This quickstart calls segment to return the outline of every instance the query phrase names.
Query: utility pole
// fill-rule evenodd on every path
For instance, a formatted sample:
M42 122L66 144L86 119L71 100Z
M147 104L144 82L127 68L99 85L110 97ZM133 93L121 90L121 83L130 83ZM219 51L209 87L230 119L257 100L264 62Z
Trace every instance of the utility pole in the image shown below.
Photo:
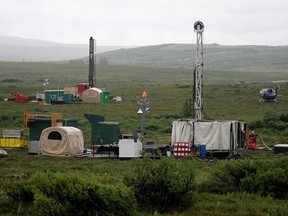
M95 72L94 57L94 41L93 37L90 37L89 44L89 73L88 80L90 89L91 88L96 86L96 76Z
M204 25L201 21L197 21L194 25L194 30L196 33L196 52L194 70L194 84L193 88L194 92L193 98L194 102L194 115L195 121L198 121L202 120L203 105L202 100L202 96L203 76L203 37Z

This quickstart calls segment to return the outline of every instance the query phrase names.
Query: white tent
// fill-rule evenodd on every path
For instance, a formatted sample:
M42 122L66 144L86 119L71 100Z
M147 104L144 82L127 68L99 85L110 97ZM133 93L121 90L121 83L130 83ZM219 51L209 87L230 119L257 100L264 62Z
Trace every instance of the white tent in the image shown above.
M174 121L172 125L173 126L172 131L171 142L172 146L178 142L192 143L196 145L205 145L207 151L229 151L232 155L235 149L240 148L244 146L245 136L245 123L237 121L196 121L189 119L179 119L181 120Z
M56 156L73 156L77 154L82 154L84 149L84 141L82 131L77 128L73 127L69 127L65 126L66 127L49 127L43 130L40 137L39 144L39 154L43 155Z
M93 87L93 88L88 89L83 92L82 95L82 101L86 103L100 103L100 99L102 91L101 89Z

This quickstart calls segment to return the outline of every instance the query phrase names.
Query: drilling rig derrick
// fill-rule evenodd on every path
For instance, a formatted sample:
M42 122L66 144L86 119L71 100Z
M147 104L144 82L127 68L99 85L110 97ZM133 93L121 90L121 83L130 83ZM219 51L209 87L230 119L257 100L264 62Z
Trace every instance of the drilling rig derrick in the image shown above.
M194 70L194 84L193 88L194 92L193 98L194 106L194 115L195 121L201 121L202 119L203 105L202 100L202 96L203 76L203 37L204 25L201 21L197 21L194 25L194 30L196 33L196 52Z
M96 85L96 77L95 72L94 55L95 57L94 52L94 41L93 37L90 37L89 44L89 77L88 75L89 88L95 87Z

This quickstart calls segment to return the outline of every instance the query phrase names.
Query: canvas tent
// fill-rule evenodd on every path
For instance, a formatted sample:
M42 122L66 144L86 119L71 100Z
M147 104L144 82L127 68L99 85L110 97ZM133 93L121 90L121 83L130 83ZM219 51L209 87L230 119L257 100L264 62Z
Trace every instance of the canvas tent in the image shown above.
M100 103L101 96L102 90L98 88L93 87L93 88L88 89L83 92L82 95L82 101L86 103Z
M228 151L232 156L237 148L243 148L245 140L245 132L246 128L245 123L238 121L195 121L192 119L181 119L173 122L171 141L172 146L176 143L183 142L190 143L190 144L194 143L196 146L201 145L205 145L207 151Z
M39 144L39 155L60 156L73 156L77 154L82 154L84 149L84 141L82 131L77 128L73 127L64 126L62 127L49 127L43 130L40 137Z

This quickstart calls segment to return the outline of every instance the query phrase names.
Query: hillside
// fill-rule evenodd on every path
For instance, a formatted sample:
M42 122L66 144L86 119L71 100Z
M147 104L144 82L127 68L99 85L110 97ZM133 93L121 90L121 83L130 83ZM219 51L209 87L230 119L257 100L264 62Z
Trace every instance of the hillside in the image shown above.
M205 69L210 70L241 71L262 71L271 72L275 71L280 72L288 72L288 46L279 46L275 47L271 46L226 46L215 44L210 44L208 45L204 45L204 65ZM162 45L150 46L128 49L120 49L99 54L97 58L98 60L105 59L109 61L109 64L116 65L131 65L140 66L163 67L186 68L191 68L193 65L193 61L195 54L195 45L189 44L164 44Z
M204 44L204 66L205 70L235 71L278 72L284 73L288 72L288 46L256 46L252 45L240 46L227 46L215 44ZM96 59L97 63L101 63L114 65L160 67L167 68L192 68L195 54L195 44L161 44L163 45L145 46L134 48L122 46L97 46L96 49L97 58ZM0 36L0 61L36 62L43 61L61 61L69 60L72 62L88 63L88 56L89 50L87 38L87 44L64 44L48 41L7 36Z
M57 61L74 59L81 58L88 55L89 51L88 41L89 37L87 39L87 44L63 44L54 42L32 39L21 38L17 37L5 36L0 36L0 61ZM121 48L124 46L96 46L96 53L100 53Z

